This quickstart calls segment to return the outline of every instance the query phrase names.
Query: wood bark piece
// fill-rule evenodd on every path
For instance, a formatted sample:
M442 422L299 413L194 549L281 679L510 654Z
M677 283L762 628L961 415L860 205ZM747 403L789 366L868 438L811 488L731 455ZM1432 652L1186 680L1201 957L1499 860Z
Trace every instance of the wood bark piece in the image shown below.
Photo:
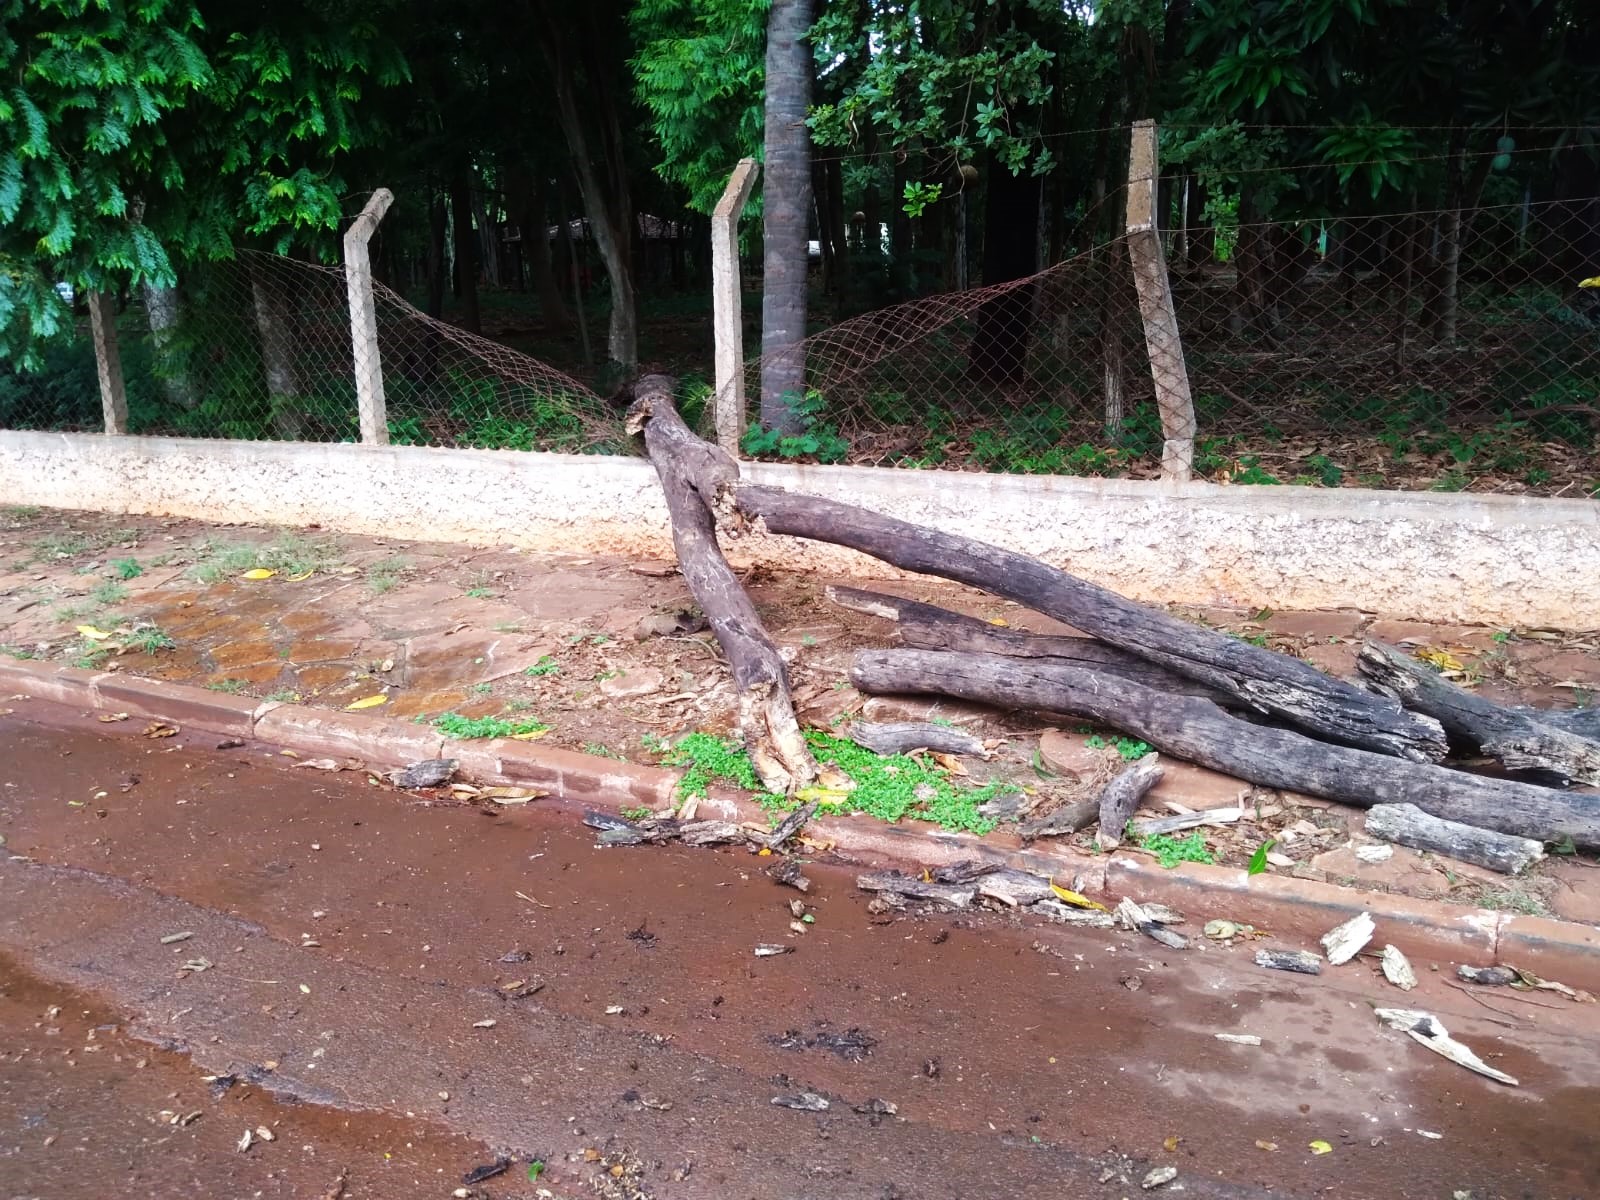
M1144 756L1128 766L1102 789L1098 798L1098 812L1100 827L1096 836L1096 844L1103 850L1113 849L1120 845L1123 832L1143 797L1163 777L1164 769L1158 755L1153 753Z
M740 484L732 487L727 498L736 511L772 532L849 546L900 568L963 582L1022 603L1145 659L1239 697L1242 702L1331 740L1417 761L1438 761L1447 753L1443 731L1434 719L1402 710L1391 698L1376 696L1295 659L1153 610L1025 555L827 499L793 494L774 488Z
M975 888L926 882L894 871L858 877L857 886L862 890L891 894L912 899L930 900L957 908L969 907L976 894Z
M1254 962L1265 968L1320 976L1322 969L1322 959L1313 952L1301 950L1281 950L1262 949L1255 951Z
M801 829L815 816L819 804L815 800L790 813L768 836L765 843L768 849L776 850Z
M1366 816L1365 827L1369 834L1402 845L1441 854L1503 873L1516 874L1545 857L1542 843L1533 839L1499 833L1432 816L1411 804L1381 804L1373 807Z
M899 755L922 749L954 754L985 754L985 749L981 740L961 730L932 723L912 722L891 722L879 723L856 721L846 728L846 736L852 741L880 755Z
M1088 826L1098 819L1100 808L1098 795L1071 801L1038 818L1019 826L1018 833L1025 841L1048 836L1057 836L1074 833Z
M895 634L900 644L913 648L1000 654L1013 657L1052 659L1130 679L1176 694L1202 696L1225 706L1237 707L1242 702L1235 694L1202 684L1118 648L1088 637L1034 634L998 626L941 607L888 594L832 584L825 589L826 598L843 608L896 622Z
M1364 677L1409 708L1437 719L1449 734L1469 742L1514 770L1532 770L1552 773L1563 779L1600 784L1600 743L1540 721L1529 714L1499 706L1459 686L1398 648L1370 640L1360 650L1358 665Z
M1175 815L1133 821L1133 831L1142 836L1166 834L1209 825L1221 825L1236 822L1243 818L1245 810L1239 806L1210 809Z
M655 374L639 380L627 420L630 433L643 433L647 452L656 469L669 510L676 553L684 579L708 621L730 665L739 695L739 732L763 787L786 795L814 780L818 769L795 716L785 664L719 546L711 507L715 488L737 478L738 467L726 453L692 434L671 403L672 380Z
M1168 696L1138 684L1071 667L990 656L907 650L885 650L860 653L850 675L862 692L928 693L1086 717L1140 738L1166 755L1189 761L1259 785L1301 792L1366 808L1383 803L1411 803L1432 815L1502 832L1554 842L1570 835L1578 846L1600 846L1600 797L1467 773L1316 741L1292 731L1253 724L1230 716L1203 699Z

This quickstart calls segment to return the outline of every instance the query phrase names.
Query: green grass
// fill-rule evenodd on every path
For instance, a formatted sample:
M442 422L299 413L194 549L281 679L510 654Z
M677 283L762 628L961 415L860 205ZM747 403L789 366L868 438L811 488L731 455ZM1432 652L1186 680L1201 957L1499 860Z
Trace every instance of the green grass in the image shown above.
M626 819L636 821L645 819L652 815L652 810L647 806L639 806L635 807L627 808L621 810L620 815Z
M298 692L288 689L283 689L271 693L263 698L268 701L291 703L297 702L302 698Z
M48 559L75 557L80 554L133 540L138 537L138 530L122 528L93 533L75 532L54 533L48 534L33 543L33 561Z
M296 576L327 567L336 558L337 546L327 541L306 538L298 534L286 533L267 543L206 544L200 559L191 570L192 577L201 582L211 584L256 568L269 569L284 575Z
M1484 888L1474 899L1478 907L1530 916L1550 916L1550 910L1545 901L1535 893L1517 885Z
M93 623L105 615L105 606L91 601L90 602L65 605L54 610L53 618L60 621L72 621Z
M448 737L459 739L469 739L509 737L542 732L550 729L548 725L533 719L510 720L505 718L488 716L471 718L452 711L436 716L430 723Z
M489 587L476 586L466 590L465 595L469 598L478 598L482 599L493 598L495 594Z
M585 753L596 756L625 762L624 755L599 742L585 742L582 748Z
M986 834L996 827L994 821L978 813L977 808L1011 786L1000 780L977 786L963 785L922 760L902 755L880 756L847 740L814 729L805 736L819 762L834 765L855 781L857 786L850 794L845 807L893 823L907 817L929 821L946 829Z
M125 581L135 578L143 574L143 568L136 559L130 557L111 560L108 565L118 579Z
M660 750L664 765L688 767L677 788L680 798L704 796L711 781L724 781L753 792L761 792L761 785L747 753L733 742L707 733L695 732L686 735L674 745Z
M1182 862L1214 864L1217 860L1205 843L1203 836L1198 830L1179 838L1169 834L1157 834L1141 837L1135 834L1134 843L1155 854L1162 868L1171 869Z
M231 694L239 694L245 691L248 685L245 681L231 678L227 678L222 680L213 682L206 685L206 689Z
M124 641L126 648L149 654L153 654L163 650L170 650L176 648L176 643L166 632L155 626L146 626L133 631Z
M545 655L535 664L526 668L523 673L527 676L534 677L553 676L559 672L560 667L551 656Z
M487 695L492 693L493 687L492 683L488 682L480 682L471 686L471 690L474 694L481 695Z
M13 644L0 644L0 655L22 660L34 659L36 655L29 649Z
M43 512L38 506L20 505L16 506L7 506L1 511L8 520L21 522L36 519Z
M116 582L108 580L100 584L90 593L90 597L96 604L104 606L112 606L118 604L127 599L128 595L127 589Z
M392 556L373 564L368 568L366 580L370 589L377 594L384 594L393 591L410 568L410 561L400 556Z

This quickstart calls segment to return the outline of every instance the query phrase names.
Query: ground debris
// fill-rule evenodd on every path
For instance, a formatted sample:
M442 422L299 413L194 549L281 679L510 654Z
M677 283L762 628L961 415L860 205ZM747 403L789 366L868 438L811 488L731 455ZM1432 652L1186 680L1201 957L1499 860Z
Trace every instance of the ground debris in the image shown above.
M1165 1186L1177 1177L1178 1171L1176 1167L1164 1166L1151 1170L1140 1182L1140 1188L1147 1191Z
M1145 908L1128 897L1123 897L1113 913L1117 923L1130 930L1144 933L1153 939L1170 948L1180 950L1188 947L1188 939L1166 928L1164 923L1158 920Z
M818 802L811 801L788 815L766 838L765 844L768 849L777 850L809 822L814 816L818 808Z
M774 944L758 944L754 949L754 956L759 957L774 957L793 952L795 948L791 946Z
M846 728L844 736L879 755L904 755L920 749L953 754L966 754L991 757L981 740L969 733L954 727L930 723L914 722L877 723L857 720Z
M777 883L795 888L803 893L809 892L812 882L803 872L800 864L796 859L785 859L772 869L769 876Z
M505 1173L513 1163L509 1157L500 1156L489 1163L480 1165L471 1169L462 1176L462 1183L469 1186L477 1184Z
M862 890L887 894L912 899L928 900L955 908L965 908L971 905L976 894L975 889L928 882L893 871L857 877L857 886Z
M1437 1017L1427 1012L1412 1010L1379 1008L1374 1010L1377 1017L1391 1028L1402 1031L1437 1054L1486 1077L1511 1086L1518 1086L1517 1079L1486 1064L1469 1048L1452 1038Z
M869 1056L872 1049L879 1043L879 1039L855 1025L843 1031L834 1031L820 1027L816 1033L808 1035L792 1028L781 1035L770 1036L767 1040L778 1048L795 1051L818 1049L830 1052L847 1062L862 1062Z
M1517 981L1518 975L1515 969L1505 966L1478 967L1462 965L1457 968L1457 977L1467 982L1490 986L1503 986Z
M1258 1046L1262 1045L1262 1039L1257 1035L1222 1033L1217 1033L1213 1036L1218 1040L1243 1045Z
M1331 965L1340 965L1349 961L1371 941L1374 933L1374 922L1370 912L1363 912L1337 926L1322 936L1320 940L1326 952L1327 961Z
M771 1105L799 1111L818 1112L830 1109L830 1101L824 1096L810 1091L776 1096L771 1099Z
M1405 955L1396 947L1390 944L1384 947L1380 960L1381 970L1388 981L1403 990L1408 991L1417 986L1417 979L1414 971Z
M442 786L452 779L459 767L459 760L452 758L442 758L418 761L404 768L388 773L385 778L397 787L404 789L421 789Z
M1321 975L1323 962L1321 957L1310 951L1258 949L1253 960L1259 965L1265 968L1314 975Z
M1038 901L1029 907L1029 911L1042 915L1055 922L1095 928L1112 928L1115 924L1115 918L1108 912L1078 908L1053 898Z

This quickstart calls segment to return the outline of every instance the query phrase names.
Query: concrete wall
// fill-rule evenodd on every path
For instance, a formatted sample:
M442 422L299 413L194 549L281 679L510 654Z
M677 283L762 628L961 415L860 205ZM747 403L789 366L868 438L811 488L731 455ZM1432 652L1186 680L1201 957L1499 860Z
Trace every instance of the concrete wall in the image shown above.
M1600 504L1590 501L1289 487L1252 487L747 463L750 479L849 502L1019 549L1144 601L1282 608L1354 608L1419 619L1584 629L1600 627ZM426 448L243 442L0 431L0 502L250 523L305 525L400 537L646 557L671 557L667 521L652 468L640 459ZM732 556L837 574L892 575L881 565L839 548L766 537L744 539L729 548Z

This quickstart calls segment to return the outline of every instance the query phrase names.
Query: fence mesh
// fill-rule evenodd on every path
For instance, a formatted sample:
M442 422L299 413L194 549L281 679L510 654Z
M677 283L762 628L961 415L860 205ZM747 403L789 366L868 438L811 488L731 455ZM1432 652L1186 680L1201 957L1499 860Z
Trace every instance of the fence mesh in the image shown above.
M1155 339L1159 366L1186 370L1197 418L1195 472L1218 481L1589 495L1600 486L1595 450L1600 424L1600 290L1584 289L1564 240L1544 235L1571 206L1517 205L1462 213L1430 212L1259 225L1166 236L1167 257L1181 344ZM763 371L776 357L754 363L747 374L754 426L744 443L756 455L907 467L1145 477L1159 474L1163 438L1126 239L1118 239L1018 282L915 300L845 321L780 354L782 365L804 362L804 399L794 404L802 431L784 436L762 430L758 400Z
M131 433L263 440L356 441L360 436L346 279L343 269L247 250L228 262L201 265L185 273L182 289L136 293L122 306L118 334ZM611 453L629 452L620 413L578 381L528 355L427 316L389 289L377 284L374 299L390 441L397 444ZM86 318L77 341L51 350L43 373L0 373L0 426L4 428L100 430L103 414Z

